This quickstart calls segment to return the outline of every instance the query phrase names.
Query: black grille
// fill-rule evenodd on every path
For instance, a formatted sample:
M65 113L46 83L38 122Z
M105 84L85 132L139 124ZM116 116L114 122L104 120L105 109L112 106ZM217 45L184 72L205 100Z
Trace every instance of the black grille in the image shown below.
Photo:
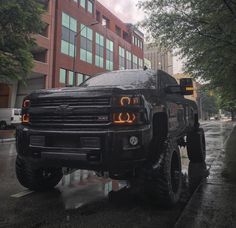
M54 99L46 98L40 98L36 100L32 100L31 103L31 107L36 107L55 106L65 105L74 106L103 106L110 105L110 98L108 97L104 97L92 98L94 97L88 98L82 98L84 97L76 98L77 97L73 98L68 97L70 98L52 98Z
M69 97L59 98L39 98L36 100L31 100L30 115L30 124L36 126L38 125L43 126L67 126L92 125L96 124L101 125L105 125L110 123L110 103L111 99L108 97L77 97L79 98Z
M98 124L108 124L110 121L109 115L107 114L94 114L80 115L82 114L74 115L68 115L64 116L56 115L48 115L50 114L39 115L31 114L30 117L30 123L34 125L79 125Z

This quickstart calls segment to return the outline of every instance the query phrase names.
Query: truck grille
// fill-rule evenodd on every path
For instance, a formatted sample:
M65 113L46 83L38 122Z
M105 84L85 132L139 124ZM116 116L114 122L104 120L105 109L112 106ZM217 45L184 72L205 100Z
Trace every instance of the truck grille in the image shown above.
M30 117L30 123L33 125L46 125L50 126L55 125L79 125L98 124L106 124L110 122L109 118L110 119L108 114L100 114L80 115L82 114L74 115L68 115L64 116L56 115L48 115L50 114L42 115L36 115L31 114Z
M66 126L95 125L93 124L101 125L105 125L110 123L110 115L109 110L111 98L107 97L95 97L87 98L81 97L75 98L68 97L70 98L40 98L36 100L31 100L30 124L36 126L38 125L43 126ZM96 107L98 109L93 109Z
M54 99L46 98L40 98L36 100L32 100L31 103L31 107L38 107L53 106L57 106L65 104L71 106L101 106L110 105L110 100L112 100L108 97L100 97L92 98L94 97L88 98L87 97L85 98L81 97L77 98L76 97L74 98L68 97L70 98L52 98Z

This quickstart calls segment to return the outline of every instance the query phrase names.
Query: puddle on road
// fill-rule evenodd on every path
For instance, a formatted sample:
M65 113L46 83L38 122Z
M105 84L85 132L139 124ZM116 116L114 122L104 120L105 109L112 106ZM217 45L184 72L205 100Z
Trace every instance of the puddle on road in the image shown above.
M83 170L78 170L69 175L64 175L61 181L58 186L58 188L61 192L62 198L65 205L65 209L76 209L86 204L100 200L106 198L111 191L118 191L124 187L128 185L126 181L122 181L112 180L108 178L98 177L95 172L91 171Z

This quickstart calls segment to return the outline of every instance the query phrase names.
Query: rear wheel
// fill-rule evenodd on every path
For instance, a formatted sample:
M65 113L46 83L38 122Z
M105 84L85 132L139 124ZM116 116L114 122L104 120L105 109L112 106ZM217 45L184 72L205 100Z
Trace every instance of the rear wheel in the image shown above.
M207 170L206 161L205 163L206 155L206 148L204 131L201 127L197 130L192 132L187 135L187 151L190 162L189 165L188 173L189 185L189 189L191 193L196 189L201 182L205 178L209 175L209 171Z
M39 168L35 169L31 164L18 156L17 155L16 162L16 174L17 178L21 185L32 190L37 191L45 191L49 190L53 188L58 184L62 177L63 176L61 168Z
M205 137L204 130L201 128L200 128L196 131L194 131L188 134L187 137L187 150L188 156L190 161L194 163L205 162L206 154L206 150Z

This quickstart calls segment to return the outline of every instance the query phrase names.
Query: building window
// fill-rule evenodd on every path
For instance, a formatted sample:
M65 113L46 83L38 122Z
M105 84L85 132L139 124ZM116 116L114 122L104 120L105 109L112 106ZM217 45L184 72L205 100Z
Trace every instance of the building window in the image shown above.
M123 39L127 41L129 41L129 34L127 32L123 31Z
M127 51L126 52L126 68L128 69L132 69L132 59L131 52Z
M74 72L70 71L69 70L68 79L68 85L72 85L70 86L74 85Z
M96 11L96 21L101 22L101 13L98 11Z
M133 69L137 69L138 67L138 60L137 56L133 55Z
M119 68L120 70L124 70L125 68L125 52L124 48L123 48L119 46Z
M97 33L96 34L96 50L95 61L95 65L102 68L104 67L104 37L101 35Z
M106 69L109 70L113 70L113 47L114 45L112 40L111 42L108 38L106 41Z
M115 31L117 35L121 37L121 28L117 26L115 26Z
M79 86L84 80L84 75L80 73L78 73L77 76L76 85Z
M81 25L81 31L80 48L80 58L81 60L89 63L92 64L93 60L92 50L93 38L93 33L92 29L89 28L82 24Z
M132 44L134 44L135 40L134 36L132 36Z
M62 15L62 29L61 48L61 52L72 57L74 57L75 49L75 37L77 33L77 21L73 18L63 12Z
M86 0L80 0L80 4L84 9L86 6Z
M77 3L78 3L78 0L72 0Z
M88 0L88 5L87 9L89 13L93 14L94 3L92 1Z
M140 59L139 57L139 68L143 68L143 59Z
M61 84L66 84L66 70L61 68L60 70L59 81Z
M102 24L105 28L109 28L110 26L110 20L107 18L103 16L102 20Z

